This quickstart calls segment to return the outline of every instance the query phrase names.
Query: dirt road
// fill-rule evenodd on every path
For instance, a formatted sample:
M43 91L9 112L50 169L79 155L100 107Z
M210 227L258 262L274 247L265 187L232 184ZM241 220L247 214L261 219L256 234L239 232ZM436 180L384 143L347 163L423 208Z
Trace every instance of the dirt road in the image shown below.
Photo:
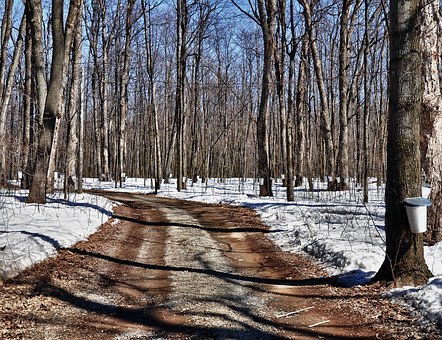
M88 239L68 249L60 249L58 256L48 259L0 286L0 338L51 339L269 339L277 338L300 339L438 339L438 335L428 327L424 330L419 328L405 309L379 297L380 287L342 288L310 261L299 255L283 253L267 239L268 228L260 224L259 218L248 209L170 200L147 195L105 193L107 197L122 203L114 209L114 217Z

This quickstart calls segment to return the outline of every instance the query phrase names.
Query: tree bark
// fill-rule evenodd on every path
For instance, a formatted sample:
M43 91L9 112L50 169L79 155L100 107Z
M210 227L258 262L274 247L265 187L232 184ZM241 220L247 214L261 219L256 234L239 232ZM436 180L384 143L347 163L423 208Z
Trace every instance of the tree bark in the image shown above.
M348 154L348 113L349 95L348 91L349 87L348 73L349 69L349 42L350 38L349 27L348 28L352 0L343 0L340 22L339 57L339 127L339 142L337 162L338 162L338 174L340 177L340 183L339 187L342 191L346 189L346 179L348 176L348 163L349 159ZM337 183L334 183L334 188L338 189Z
M339 185L334 182L334 189L346 190L348 186L349 166L349 116L350 94L350 86L349 82L350 70L350 45L356 16L361 4L361 0L356 0L353 6L353 0L343 0L340 22L339 59L339 123L340 129L338 155L337 159L338 165L338 174L340 177ZM353 8L353 13L351 10Z
M75 190L77 185L77 180L75 180L77 161L78 137L77 131L79 110L79 96L81 77L82 45L81 17L79 16L77 21L73 46L72 61L72 82L69 88L69 95L67 115L68 121L68 133L65 170L64 187L65 199L68 193Z
M364 0L364 20L365 24L364 41L364 99L364 110L363 143L364 159L363 182L363 202L368 204L369 200L369 185L368 181L369 175L369 135L368 131L369 127L369 115L370 93L369 85L368 64L369 60L368 59L370 46L369 45L369 33L368 10L369 0Z
M272 76L272 65L274 61L274 54L275 46L274 37L276 25L276 0L262 0L258 0L258 19L263 36L264 48L261 95L257 120L258 172L258 176L264 180L261 186L259 196L273 196L271 178L268 129L268 122L270 111L270 96Z
M295 185L294 176L294 154L295 154L293 141L295 112L295 101L293 100L294 94L295 63L296 51L296 42L293 38L288 45L290 49L288 52L289 59L288 66L288 79L287 113L286 143L287 166L286 164L285 182L287 190L287 201L294 201L294 189ZM290 0L290 34L295 37L294 1ZM296 155L302 142L297 135L297 140ZM299 162L302 160L298 158L297 167ZM304 175L303 173L298 176Z
M146 49L146 63L148 78L149 106L152 117L152 123L154 143L154 160L155 194L160 188L162 175L161 174L161 167L162 159L160 147L159 122L158 119L156 99L155 74L155 63L152 51L151 26L152 26L150 0L148 8L146 8L145 0L142 0L142 4L144 23L144 29Z
M0 89L4 89L4 84L7 66L9 40L10 40L12 29L12 22L13 0L5 0L4 10L1 27L0 56Z
M32 85L32 35L28 18L26 18L26 26L25 51L25 71L24 94L23 117L22 154L22 160L21 164L22 176L21 187L28 189L30 184L29 179L29 175L32 161L31 142L33 135L31 128L32 124L32 114L33 110L32 99L33 94ZM28 16L27 10L24 15Z
M186 44L188 25L189 21L187 0L178 0L177 3L177 80L175 106L176 142L176 161L177 183L177 190L179 191L185 188L185 182L183 181L184 173L184 137L183 135L185 122L184 107L185 82L187 58L187 48Z
M47 94L47 87L45 73L45 65L43 56L42 23L42 10L40 1L26 1L25 5L27 26L27 38L28 43L27 48L32 49L26 53L32 64L27 71L31 73L32 78L31 80L32 96L30 98L34 105L35 114L31 116L30 136L32 145L27 162L26 174L25 178L26 182L26 187L30 188L33 180L36 167L39 131L42 129L44 108Z
M109 140L109 123L108 106L109 98L108 91L109 63L108 56L111 37L107 35L106 18L106 5L101 2L101 26L102 48L102 70L100 80L100 85L99 87L101 95L101 123L100 127L101 147L101 153L97 156L101 158L100 166L101 164L100 173L100 179L106 181L110 181Z
M24 40L24 36L26 31L26 14L24 14L22 18L17 39L14 50L12 61L7 74L6 83L1 86L0 88L2 92L0 104L0 185L4 185L6 182L6 126L7 110L11 96L15 73L21 58ZM3 48L7 50L7 47L1 47Z
M302 44L301 49L297 86L296 97L296 121L297 157L296 174L297 178L296 182L296 186L302 186L302 178L305 174L305 165L307 162L306 157L309 157L306 153L306 135L305 131L306 119L307 114L305 109L307 101L306 81L308 69L308 51L309 49L308 34L306 31L300 44Z
M83 67L82 72L80 88L80 107L78 121L79 119L79 130L78 134L79 138L78 144L78 172L77 176L78 182L78 193L83 193L83 184L84 162L84 123L86 102L85 99L85 85L86 81L85 76L85 71Z
M422 83L421 79L422 62L420 50L419 0L390 0L390 34L389 109L387 156L386 212L385 219L386 245L386 256L384 262L373 280L380 280L393 281L396 286L412 285L412 286L426 284L431 275L424 258L422 234L411 234L403 202L408 197L421 196L421 176L419 144L419 126L422 98Z
M135 0L129 0L127 6L125 32L125 42L123 66L120 82L120 94L119 109L120 113L119 147L119 154L118 158L119 162L118 167L118 178L121 188L123 180L125 180L123 173L125 173L126 161L126 144L127 142L126 131L128 104L128 92L129 68L131 53L132 25L132 12Z
M46 200L46 181L49 165L49 160L57 117L61 114L60 108L62 104L62 98L65 82L65 68L67 52L71 45L73 28L82 0L74 0L70 2L69 12L66 24L66 33L63 23L63 7L64 5L62 0L53 0L52 5L52 32L53 42L51 71L49 85L43 112L42 125L38 132L38 142L36 163L31 186L27 202L32 203L44 204ZM35 10L31 20L36 32L41 32L41 4L39 0L29 0ZM38 50L41 46L41 41L35 41L34 51L37 56ZM43 92L38 83L37 92ZM38 55L37 58L43 61L43 55Z
M326 90L322 65L317 46L315 34L312 21L312 13L310 3L306 0L299 0L304 9L303 14L305 19L305 23L309 38L310 48L313 60L313 64L318 86L321 105L321 126L322 134L325 145L325 149L327 157L326 162L326 173L332 177L332 184L336 179L335 154L335 150L333 142L332 125L329 107L329 102Z
M281 160L284 174L293 173L292 151L292 138L288 134L292 132L293 127L288 120L286 106L286 88L285 75L286 71L285 66L285 55L287 50L286 18L286 0L278 0L278 29L276 45L274 50L276 83L278 98L280 128ZM293 178L291 178L289 182L287 177L283 181L286 186L286 193L287 201L294 201L294 193ZM287 146L289 142L290 147ZM291 168L289 171L289 165Z
M422 18L422 67L423 85L424 89L423 93L421 123L421 159L425 182L430 183L431 189L430 199L432 200L432 205L429 209L428 220L428 231L425 235L425 240L431 244L437 243L442 240L442 98L439 71L441 63L441 53L442 51L439 39L441 31L441 17L439 9L439 1L431 0L423 0L421 16Z

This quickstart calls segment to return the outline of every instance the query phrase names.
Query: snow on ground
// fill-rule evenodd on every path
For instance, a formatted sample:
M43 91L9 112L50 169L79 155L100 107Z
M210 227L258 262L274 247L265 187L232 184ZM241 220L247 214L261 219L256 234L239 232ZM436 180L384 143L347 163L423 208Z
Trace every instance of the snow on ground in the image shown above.
M97 228L111 216L112 210L112 203L104 198L87 194L71 194L67 200L63 200L63 194L56 194L48 196L46 205L26 204L27 191L0 191L0 280L15 275L20 271L56 253L57 249L70 246L79 241L84 239L97 230Z
M280 180L274 183L274 198L258 198L259 184L253 180L230 179L224 180L211 179L206 183L187 181L187 189L177 192L175 179L171 179L171 183L161 185L160 196L212 203L220 203L244 206L257 210L264 223L271 227L270 237L285 251L307 253L326 269L330 274L338 275L344 284L353 285L366 283L380 266L384 258L385 241L384 224L384 189L377 187L374 181L369 186L369 204L363 204L361 189L353 184L347 192L329 192L324 189L324 184L318 180L314 183L314 191L306 191L306 183L295 191L295 202L286 202L285 189ZM3 193L0 197L0 247L7 246L0 254L0 276L10 269L14 272L54 253L58 247L66 247L89 235L110 216L111 205L107 200L85 194L71 196L67 202L58 196L51 196L46 206L28 205L24 203L26 192ZM428 266L435 276L426 286L392 291L390 295L414 307L427 317L442 324L442 243L431 247L425 247L425 255ZM147 193L152 192L153 181L129 178L121 187L116 188L114 183L88 179L84 183L85 188Z

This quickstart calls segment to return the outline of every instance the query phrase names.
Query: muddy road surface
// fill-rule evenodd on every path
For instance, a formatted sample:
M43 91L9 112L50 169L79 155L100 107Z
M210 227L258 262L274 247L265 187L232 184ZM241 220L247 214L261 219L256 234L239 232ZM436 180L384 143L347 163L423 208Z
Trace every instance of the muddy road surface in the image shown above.
M5 339L436 339L440 336L429 326L420 328L406 309L381 298L379 286L343 288L316 265L301 255L284 253L265 237L270 230L261 224L255 213L245 208L177 201L154 196L119 193L100 193L121 204L114 208L114 216L92 236L68 249L60 249L58 255L34 266L16 277L0 284L0 338Z

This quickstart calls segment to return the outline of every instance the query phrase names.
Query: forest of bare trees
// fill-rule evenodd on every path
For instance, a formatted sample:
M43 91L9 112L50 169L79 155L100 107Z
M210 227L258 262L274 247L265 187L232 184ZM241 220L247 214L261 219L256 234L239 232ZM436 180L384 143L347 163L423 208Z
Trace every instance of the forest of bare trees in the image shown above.
M209 178L252 177L262 180L260 196L272 196L272 179L284 177L288 200L293 200L293 187L300 184L300 178L328 178L330 190L344 190L352 178L366 190L369 178L377 178L379 185L386 180L389 46L388 3L376 0L223 0L83 0L68 1L56 0L7 0L0 4L1 25L0 82L0 179L3 185L23 174L22 185L31 189L29 202L44 202L44 194L53 189L53 174L65 174L65 190L81 190L82 177L93 177L120 183L127 177L152 178L157 189L172 176L178 178L177 189L182 190L193 181ZM427 240L433 242L442 239L440 228L442 215L441 188L441 100L439 76L440 56L440 25L439 2L423 1L422 58L428 61L421 72L425 90L421 123L421 146L422 180L431 184L433 203Z

